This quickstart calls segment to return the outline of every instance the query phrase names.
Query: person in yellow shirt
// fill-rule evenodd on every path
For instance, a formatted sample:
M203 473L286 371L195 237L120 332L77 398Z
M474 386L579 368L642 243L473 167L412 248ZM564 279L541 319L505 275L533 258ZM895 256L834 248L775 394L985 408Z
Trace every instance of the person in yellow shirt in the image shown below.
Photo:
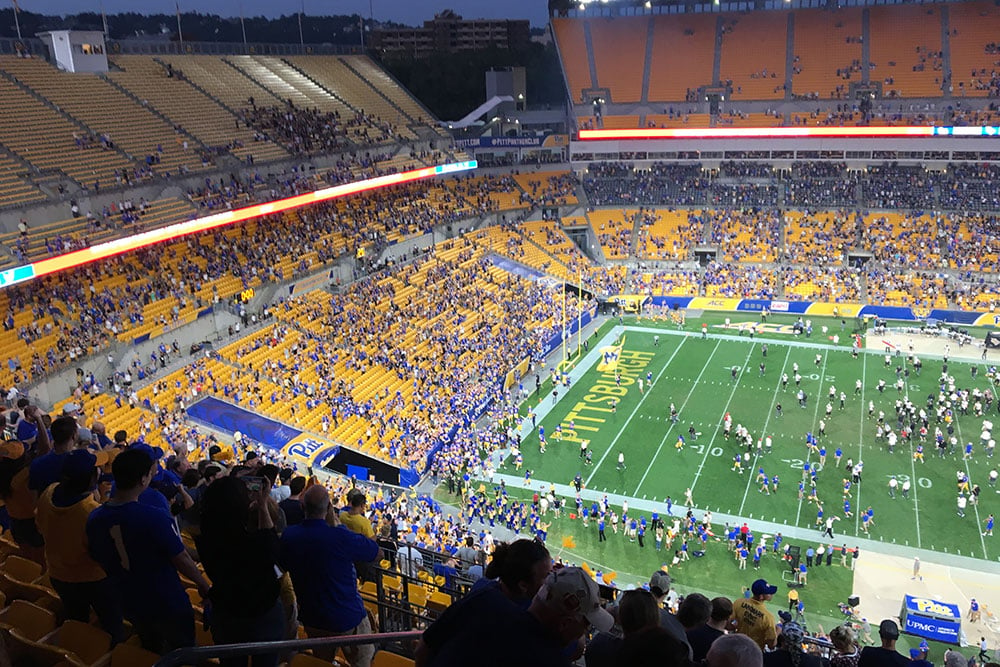
M341 522L351 531L362 535L374 540L375 533L370 521L365 514L367 507L367 499L365 493L357 489L352 489L347 495L349 507L345 510L341 510Z
M68 618L89 623L91 607L95 611L102 627L116 642L123 639L122 610L103 569L89 555L85 528L89 514L100 505L95 497L100 462L97 456L85 449L75 449L66 454L62 468L60 482L50 485L39 496L36 513L37 526L45 541L45 555L51 582L62 601Z
M751 589L752 597L748 598L742 598L734 602L733 609L733 618L737 625L737 632L749 636L762 648L774 649L777 638L776 623L773 614L767 609L766 604L777 591L777 587L769 585L766 580L759 579L753 582Z
M794 610L797 606L799 601L799 596L797 588L790 588L788 595L788 601L789 605L788 610L790 612Z

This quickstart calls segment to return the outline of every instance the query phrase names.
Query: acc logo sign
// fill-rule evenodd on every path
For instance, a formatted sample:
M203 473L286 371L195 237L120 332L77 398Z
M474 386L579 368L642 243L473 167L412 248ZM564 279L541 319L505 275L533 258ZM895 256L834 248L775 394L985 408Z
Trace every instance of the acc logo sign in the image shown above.
M919 612L934 614L941 616L955 617L954 610L949 606L938 603L932 600L921 598L914 598L912 601Z

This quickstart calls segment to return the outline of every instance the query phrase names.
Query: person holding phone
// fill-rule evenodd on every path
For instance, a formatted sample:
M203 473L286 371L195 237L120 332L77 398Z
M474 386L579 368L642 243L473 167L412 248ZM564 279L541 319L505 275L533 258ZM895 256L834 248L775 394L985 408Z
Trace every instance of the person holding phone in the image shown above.
M268 505L270 486L264 479L252 477L222 477L207 487L202 497L201 514L201 532L196 541L199 555L212 585L208 598L211 603L211 631L216 644L279 640L284 638L285 614L280 598L280 587L277 569L279 554L279 541ZM278 663L278 653L252 656L252 667L272 667ZM222 667L246 666L248 657L221 658Z
M371 634L373 629L357 588L356 561L377 562L383 554L374 540L353 532L341 524L327 489L321 485L313 485L303 493L305 520L284 530L281 540L281 565L290 573L299 607L299 617L309 638L321 637ZM373 644L343 647L345 656L353 667L369 667L375 652ZM333 659L334 649L315 651L320 659Z

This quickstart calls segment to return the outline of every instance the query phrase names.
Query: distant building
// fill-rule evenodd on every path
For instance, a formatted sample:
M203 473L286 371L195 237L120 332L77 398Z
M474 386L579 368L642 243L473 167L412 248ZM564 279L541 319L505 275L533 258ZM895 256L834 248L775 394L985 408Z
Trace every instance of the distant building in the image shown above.
M491 20L487 19L465 20L450 10L445 10L430 21L425 21L422 28L378 28L372 32L370 45L374 49L386 52L402 52L417 57L424 57L436 51L453 53L483 50L491 48L504 49L515 49L527 45L531 40L529 20Z

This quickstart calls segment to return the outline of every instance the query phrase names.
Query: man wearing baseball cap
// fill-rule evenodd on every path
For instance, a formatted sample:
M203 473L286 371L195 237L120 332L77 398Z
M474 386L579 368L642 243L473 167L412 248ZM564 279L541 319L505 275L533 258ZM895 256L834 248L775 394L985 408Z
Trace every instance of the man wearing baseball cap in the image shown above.
M751 638L762 648L773 649L776 644L777 634L775 618L766 606L766 602L770 600L777 591L777 586L771 586L765 579L757 579L751 586L752 598L740 598L733 603L733 618L737 625L737 632L745 634Z
M98 456L85 449L75 449L67 453L63 460L60 482L47 487L38 498L36 519L39 530L45 539L45 554L51 582L63 603L68 618L86 623L90 620L91 608L96 612L103 629L117 641L123 639L122 611L111 583L103 570L87 551L86 523L91 512L100 506L92 493L97 485L100 461ZM107 455L103 453L103 461L107 463Z
M869 646L863 648L858 663L858 667L908 667L912 662L896 651L896 642L900 634L897 623L891 619L885 619L879 625L879 635L882 643L881 647Z
M575 646L591 627L604 632L612 627L614 619L601 605L598 584L580 568L566 567L552 571L547 577L525 612L512 605L499 609L491 631L485 633L477 624L464 624L460 631L452 633L433 656L420 667L464 667L474 662L481 667L506 667L515 663L520 667L568 667L570 663L569 647Z
M673 613L665 606L665 601L670 591L672 581L670 575L662 570L657 570L652 573L649 583L649 590L656 599L660 606L660 627L664 628L676 639L684 644L690 653L691 649L684 627Z

